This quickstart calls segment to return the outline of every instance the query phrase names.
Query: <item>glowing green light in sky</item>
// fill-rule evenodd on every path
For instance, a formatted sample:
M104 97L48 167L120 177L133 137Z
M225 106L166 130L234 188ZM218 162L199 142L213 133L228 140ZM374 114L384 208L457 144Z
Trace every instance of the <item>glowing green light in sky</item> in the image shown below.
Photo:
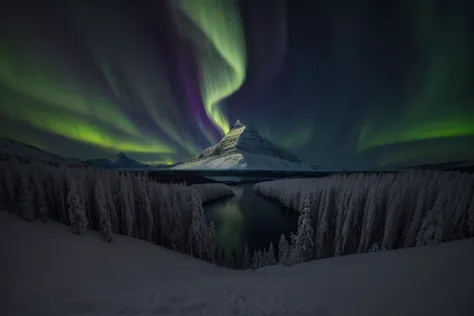
M393 144L420 140L435 139L440 138L468 136L474 135L474 120L468 117L464 119L460 118L454 121L448 120L429 122L413 122L412 126L408 123L405 129L401 128L393 131L389 131L378 133L373 132L369 139L364 139L364 134L360 134L362 136L359 140L359 145L358 150L364 150L370 148L389 144ZM370 128L367 124L366 129ZM369 133L366 131L365 136Z
M454 11L447 11L446 17L437 13L433 1L424 1L419 0L408 2L414 6L413 22L417 30L416 37L420 54L420 60L418 72L421 77L421 87L417 87L417 83L414 79L412 91L407 92L407 106L400 106L400 113L372 113L372 118L365 123L360 131L357 148L360 151L373 147L384 145L428 139L469 136L474 134L474 102L470 85L473 81L474 53L474 46L468 25L471 23L469 15ZM472 1L469 5L474 9ZM465 8L465 12L473 12Z
M8 87L17 92L31 98L45 103L52 107L59 109L64 109L85 116L99 120L106 124L113 124L114 128L131 135L138 135L138 131L132 122L113 105L104 98L93 96L88 97L77 91L70 82L61 82L49 74L44 72L38 73L34 73L31 67L28 72L18 65L23 62L16 61L8 54L3 49L0 53L0 81Z
M69 10L71 18L85 47L87 47L93 59L103 75L108 85L121 105L136 111L146 112L149 120L171 140L192 155L198 154L199 150L192 142L192 138L187 129L178 128L175 122L182 122L184 114L173 95L170 81L166 74L166 68L159 50L154 47L154 39L143 26L131 19L124 5L119 2L109 3L105 6L98 5L96 10L92 10L87 2L77 0ZM103 22L105 13L107 22Z
M120 110L118 106L113 105L104 98L93 94L89 95L77 89L75 85L71 84L71 77L65 77L55 80L61 72L54 72L54 68L39 68L36 59L30 58L13 58L13 51L4 46L0 48L0 82L13 91L17 95L2 96L0 114L14 120L27 123L40 130L84 143L111 150L142 153L174 153L173 148L149 136L142 134L135 126Z
M223 133L227 133L230 129L228 120L224 114L219 103L239 89L245 79L246 71L246 53L243 29L239 14L239 10L235 1L229 0L204 0L200 1L190 0L179 0L179 6L186 16L200 28L210 43L199 43L200 39L194 38L200 52L201 84L201 91L207 115L210 119ZM219 57L225 62L219 64ZM220 55L215 57L213 50Z
M13 104L1 113L11 118L26 122L39 129L74 140L103 148L120 151L143 153L174 153L172 148L153 139L149 138L143 136L139 138L135 136L119 135L115 132L103 128L79 117L56 110L45 115L43 109L37 106L26 106L22 104Z

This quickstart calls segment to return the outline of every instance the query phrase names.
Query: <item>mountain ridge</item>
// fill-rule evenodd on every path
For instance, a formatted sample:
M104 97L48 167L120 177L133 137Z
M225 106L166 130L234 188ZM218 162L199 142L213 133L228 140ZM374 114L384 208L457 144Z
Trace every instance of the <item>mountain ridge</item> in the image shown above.
M252 126L240 120L236 120L227 134L217 143L205 149L197 156L192 159L172 168L174 169L241 169L264 170L316 170L313 166L303 162L294 155L286 150L278 146L259 134L259 132Z

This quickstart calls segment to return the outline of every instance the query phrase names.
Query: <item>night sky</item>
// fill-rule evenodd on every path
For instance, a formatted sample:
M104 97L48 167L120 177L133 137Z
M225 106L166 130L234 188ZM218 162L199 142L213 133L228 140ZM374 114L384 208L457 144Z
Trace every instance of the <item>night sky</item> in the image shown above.
M140 161L150 163L171 163L188 159L217 141L237 117L253 125L263 135L307 162L330 168L380 168L417 163L474 158L474 0L357 0L287 0L169 0L130 1L108 0L69 0L37 1L6 1L0 11L0 136L15 139L64 156L84 159L104 157L111 158L120 152Z

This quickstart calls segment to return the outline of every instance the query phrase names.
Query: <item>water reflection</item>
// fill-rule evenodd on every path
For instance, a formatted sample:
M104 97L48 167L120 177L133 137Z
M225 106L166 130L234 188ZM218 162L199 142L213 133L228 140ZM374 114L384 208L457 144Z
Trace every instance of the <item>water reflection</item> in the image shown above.
M253 184L243 184L245 185L231 186L236 193L235 197L213 203L204 207L208 218L216 223L217 237L217 244L219 248L224 249L226 253L232 253L234 250L237 255L241 255L246 244L248 244L250 250L267 248L271 242L278 244L279 236L283 233L287 235L292 231L296 231L297 214L291 212L287 213L276 203L256 195L252 191Z

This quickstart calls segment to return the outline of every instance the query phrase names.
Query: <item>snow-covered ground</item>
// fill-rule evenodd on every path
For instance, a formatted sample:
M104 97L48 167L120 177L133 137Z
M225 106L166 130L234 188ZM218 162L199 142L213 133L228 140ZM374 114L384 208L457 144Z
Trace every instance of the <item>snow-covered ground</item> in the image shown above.
M26 222L11 214L0 212L0 248L2 252L0 275L0 314L5 316L66 315L213 315L220 316L237 315L310 316L365 315L404 316L471 315L474 310L474 268L474 239L470 239L426 247L353 255L310 262L289 267L272 266L252 272L224 269L173 251L139 240L117 235L115 243L105 243L98 233L90 232L83 236L71 235L69 227L56 223L38 223Z

